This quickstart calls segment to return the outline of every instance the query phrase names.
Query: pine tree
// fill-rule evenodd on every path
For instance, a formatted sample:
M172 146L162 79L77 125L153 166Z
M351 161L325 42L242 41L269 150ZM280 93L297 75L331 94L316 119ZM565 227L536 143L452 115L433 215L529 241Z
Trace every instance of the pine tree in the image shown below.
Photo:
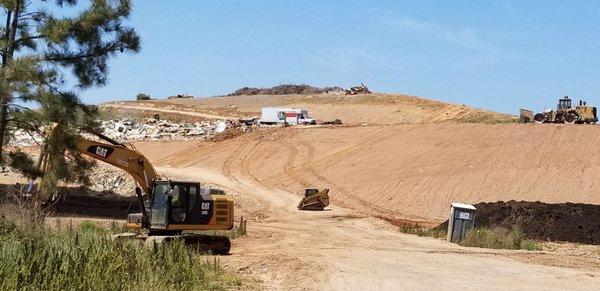
M85 7L76 0L35 1L31 0L0 0L0 8L4 9L5 21L0 24L0 165L7 164L5 146L12 130L21 129L33 134L39 133L42 128L51 124L58 124L51 139L45 142L43 149L49 158L49 170L46 174L39 171L39 163L23 153L15 152L9 154L11 165L32 178L43 176L42 185L47 184L49 189L60 180L68 181L85 180L85 171L91 165L76 154L65 157L64 152L73 147L74 134L80 129L96 129L97 107L84 105L72 88L68 88L66 80L75 80L78 90L107 84L108 60L120 53L137 53L140 49L140 39L135 30L124 23L131 13L132 5L130 0L91 0ZM70 8L68 13L59 13ZM72 10L79 10L74 16Z

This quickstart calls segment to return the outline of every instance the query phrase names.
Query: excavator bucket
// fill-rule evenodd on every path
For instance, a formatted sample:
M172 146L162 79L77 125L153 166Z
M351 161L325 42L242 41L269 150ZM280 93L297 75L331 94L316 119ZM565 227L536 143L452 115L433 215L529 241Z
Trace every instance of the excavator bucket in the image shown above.
M329 189L324 189L320 191L317 189L305 189L305 195L300 202L298 206L298 210L322 210L329 205Z

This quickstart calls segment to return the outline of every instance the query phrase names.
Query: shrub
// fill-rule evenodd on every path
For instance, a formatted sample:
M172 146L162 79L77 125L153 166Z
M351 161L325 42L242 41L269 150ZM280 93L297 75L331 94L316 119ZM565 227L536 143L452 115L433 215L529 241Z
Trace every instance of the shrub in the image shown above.
M417 224L415 225L403 225L399 227L399 231L404 233L418 235L418 236L438 238L445 238L446 236L446 230L439 227L433 228L429 228L421 227Z
M181 242L175 242L146 247L133 240L114 240L108 237L105 232L89 223L83 223L75 230L59 230L45 229L43 233L36 237L20 231L18 226L10 226L0 233L0 251L3 255L0 264L0 290L101 290L162 289L219 289L239 287L241 282L237 276L227 273L220 267L217 258L213 261L197 255L191 251Z
M524 239L524 234L522 228L518 226L514 226L509 230L502 228L476 228L468 232L466 236L459 244L463 246L496 249L516 249L537 250L542 249L536 242Z

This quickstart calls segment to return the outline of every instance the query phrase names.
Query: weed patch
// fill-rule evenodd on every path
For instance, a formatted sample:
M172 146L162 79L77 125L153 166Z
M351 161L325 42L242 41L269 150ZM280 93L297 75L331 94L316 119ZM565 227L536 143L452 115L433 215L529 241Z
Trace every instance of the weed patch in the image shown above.
M541 246L534 241L524 239L524 234L522 228L514 225L510 230L503 228L476 228L470 231L466 236L459 244L463 246L496 249L517 249L536 250L540 250Z
M217 258L209 258L196 255L181 242L163 244L150 248L142 246L137 241L117 240L110 239L105 230L99 228L92 223L83 223L74 230L57 230L48 228L36 233L25 231L9 222L3 221L0 236L0 252L2 256L0 264L0 290L74 290L189 289L227 289L240 287L243 281L237 276L227 272L221 268Z
M404 233L416 235L424 237L431 237L440 239L446 237L446 230L437 227L435 228L428 228L422 227L417 224L415 225L404 225L399 227L399 231Z

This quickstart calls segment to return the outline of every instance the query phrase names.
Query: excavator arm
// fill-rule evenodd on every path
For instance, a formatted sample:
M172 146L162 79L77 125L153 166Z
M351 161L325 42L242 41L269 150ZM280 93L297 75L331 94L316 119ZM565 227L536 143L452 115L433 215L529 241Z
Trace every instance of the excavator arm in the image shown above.
M90 140L82 137L78 137L76 144L77 151L85 155L117 167L125 171L130 174L147 195L152 195L152 189L154 182L157 178L157 174L153 166L147 158L143 154L136 150L120 143L112 144Z
M142 221L148 221L148 214L140 188L146 195L148 199L151 199L157 175L156 171L151 163L143 154L136 150L133 146L120 143L98 132L88 132L105 141L103 142L88 139L80 135L77 136L74 142L75 147L70 150L117 167L125 171L131 175L139 186L136 189L136 194L139 200L142 212ZM49 159L47 151L41 161L42 170L46 173ZM49 140L55 131L58 124L54 124L46 131L46 136Z

